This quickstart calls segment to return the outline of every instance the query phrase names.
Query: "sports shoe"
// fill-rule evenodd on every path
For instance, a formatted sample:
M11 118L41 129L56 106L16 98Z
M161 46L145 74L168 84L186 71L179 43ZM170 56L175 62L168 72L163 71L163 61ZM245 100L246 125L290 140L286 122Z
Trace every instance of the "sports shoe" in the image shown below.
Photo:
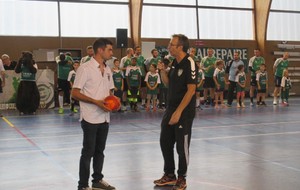
M262 105L267 106L265 102L263 100L261 104Z
M78 113L78 111L75 107L73 110L71 108L71 112L76 113Z
M232 107L232 105L227 103L226 106L228 107Z
M99 180L101 181L94 183L96 182L93 182L92 187L93 190L116 190L116 188L112 186L102 179L103 180Z
M240 108L241 107L239 103L237 103L237 108Z
M254 106L253 102L250 102L250 106Z
M164 186L175 185L176 183L176 176L173 174L172 176L165 174L160 178L161 179L154 180L154 184L158 186Z
M59 114L63 114L64 113L64 109L63 108L59 108L58 112Z
M93 190L91 188L87 187L82 187L84 188L80 188L77 190Z
M172 190L185 190L187 186L186 181L187 180L183 177L178 177L178 179L176 183L173 187Z
M243 102L241 105L242 108L245 108L245 104Z
M285 101L283 102L282 103L283 106L288 106L289 104Z
M273 101L273 105L277 105L277 101Z

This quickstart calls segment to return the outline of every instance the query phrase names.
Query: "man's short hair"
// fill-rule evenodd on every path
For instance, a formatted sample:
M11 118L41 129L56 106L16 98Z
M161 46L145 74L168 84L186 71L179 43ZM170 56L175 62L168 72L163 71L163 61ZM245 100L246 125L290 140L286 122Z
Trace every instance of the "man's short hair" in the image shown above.
M183 46L183 50L186 54L189 48L189 39L187 38L188 37L182 34L175 34L171 36L174 38L176 38L174 37L178 38L178 44L176 45L181 46Z
M151 53L152 55L154 51L158 51L158 50L154 48L154 49L151 50Z
M113 43L109 40L105 38L98 38L93 44L93 49L96 55L98 48L103 48L103 49L108 45L113 45Z

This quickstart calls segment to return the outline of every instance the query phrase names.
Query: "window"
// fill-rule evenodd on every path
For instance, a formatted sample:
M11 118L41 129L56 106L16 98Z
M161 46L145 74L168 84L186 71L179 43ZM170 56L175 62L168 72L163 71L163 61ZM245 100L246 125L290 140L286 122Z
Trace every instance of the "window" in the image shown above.
M162 0L164 1L158 0L144 0L143 3L147 3L160 4L170 4L185 5L196 5L196 0Z
M285 10L296 11L300 11L300 1L298 0L272 0L271 9L272 10Z
M252 40L253 38L252 12L252 11L227 10L208 9L199 9L199 17L200 35L200 39L235 39Z
M61 35L67 37L116 37L116 28L129 28L129 9L128 5L106 4L97 4L89 3L87 4L83 3L65 3L60 3L61 11ZM127 33L130 34L130 32Z
M288 0L290 1L282 0L272 0L271 9L269 16L267 34L267 40L271 40L294 41L299 41L300 37L300 29L298 25L299 25L300 21L300 1L298 0Z
M244 8L253 8L252 1L253 0L198 0L198 5L201 6L205 6L222 7L227 7Z
M127 2L127 4L129 0L80 0L83 1L89 1L102 2L113 2L111 3L116 2ZM76 2L76 0L72 0L75 2Z
M58 13L57 2L33 1L21 1L13 0L15 1L2 0L0 3L0 35L15 36L58 36Z
M181 33L186 35L190 39L197 39L196 13L196 9L192 8L184 8L164 7L144 6L143 8L142 33L142 38L170 38L173 34L177 33Z
M300 30L299 26L300 20L300 14L292 13L286 13L270 12L268 24L267 36L267 40L274 40L295 41L299 41L300 37Z

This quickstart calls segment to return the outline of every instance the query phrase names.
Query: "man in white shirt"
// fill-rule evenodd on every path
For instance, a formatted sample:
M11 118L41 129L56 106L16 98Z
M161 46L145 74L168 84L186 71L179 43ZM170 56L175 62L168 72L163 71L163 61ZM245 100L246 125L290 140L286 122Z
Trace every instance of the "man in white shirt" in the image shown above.
M88 184L90 173L90 165L91 159L93 156L93 173L92 188L94 189L115 190L115 188L104 181L102 171L104 159L104 152L109 126L111 110L106 106L104 100L107 96L111 95L114 88L112 73L110 68L106 66L105 61L111 58L113 54L112 49L112 42L104 38L100 38L94 42L93 47L95 54L90 60L81 66L78 69L74 83L72 93L72 97L80 101L80 116L81 126L83 130L83 147L81 153L79 172L78 190L86 190L90 188Z
M2 60L0 58L0 97L1 97L0 99L4 100L3 99L1 96L1 95L3 92L3 88L5 85L5 71ZM0 112L0 117L4 117L3 116Z

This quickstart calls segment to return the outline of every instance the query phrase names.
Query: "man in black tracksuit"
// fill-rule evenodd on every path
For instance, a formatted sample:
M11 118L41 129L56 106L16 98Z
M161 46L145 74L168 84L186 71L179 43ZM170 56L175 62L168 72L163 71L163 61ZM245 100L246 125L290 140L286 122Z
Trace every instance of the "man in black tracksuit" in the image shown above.
M195 105L196 101L195 97L195 93L197 81L197 73L198 69L192 58L191 59L187 53L189 46L188 38L183 35L179 34L177 35L173 35L168 47L170 54L175 57L175 58L169 71L165 70L162 64L158 65L163 82L168 86L168 106L163 117L161 125L161 130L160 143L162 152L164 159L164 174L162 178L154 181L157 186L174 185L172 190L183 190L187 187L185 178L189 161L189 148L191 137L191 130L193 121L195 114ZM177 169L178 179L176 179L175 171L174 148L176 142L176 147L179 158L178 171Z

